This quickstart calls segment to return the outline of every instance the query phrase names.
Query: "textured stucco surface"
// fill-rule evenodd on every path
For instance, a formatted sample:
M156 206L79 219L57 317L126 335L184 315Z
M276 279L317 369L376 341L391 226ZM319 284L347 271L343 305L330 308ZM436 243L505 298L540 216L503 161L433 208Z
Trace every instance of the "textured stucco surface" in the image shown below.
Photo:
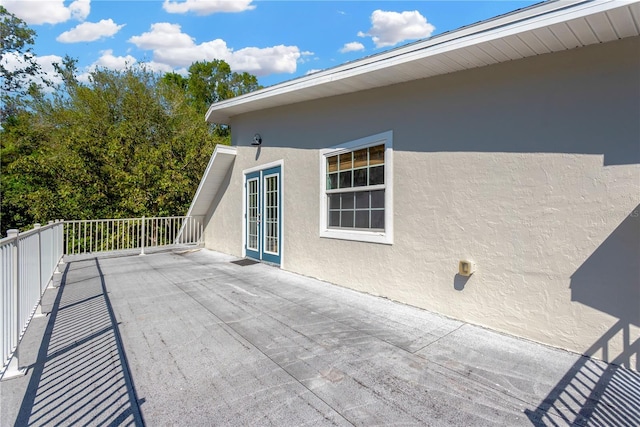
M231 126L238 154L225 187L212 206L205 234L207 248L242 256L242 169L283 159L284 215L283 268L427 309L468 322L638 368L633 346L640 336L640 65L636 59L640 43L637 38L532 58L415 82L235 117ZM393 131L394 165L394 245L384 245L319 238L319 149L389 130ZM477 263L477 272L468 280L456 275L458 260L469 257ZM248 145L256 131L264 137L260 151Z

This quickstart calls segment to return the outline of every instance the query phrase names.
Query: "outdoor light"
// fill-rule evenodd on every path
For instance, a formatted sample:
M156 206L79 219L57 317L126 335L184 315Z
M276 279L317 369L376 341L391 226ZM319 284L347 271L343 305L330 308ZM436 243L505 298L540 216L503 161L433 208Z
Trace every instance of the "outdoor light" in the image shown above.
M253 146L257 146L261 145L262 141L261 135L257 133L254 135L253 142L250 144Z
M460 260L459 263L459 275L468 277L472 275L475 271L476 270L476 266L474 262L470 260Z

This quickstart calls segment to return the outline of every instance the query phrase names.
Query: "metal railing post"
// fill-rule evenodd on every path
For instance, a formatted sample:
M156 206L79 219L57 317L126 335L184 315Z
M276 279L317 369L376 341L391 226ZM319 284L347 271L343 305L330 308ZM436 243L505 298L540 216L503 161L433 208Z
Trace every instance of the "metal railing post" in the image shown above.
M145 255L144 248L145 250L145 237L146 239L145 230L145 216L142 216L141 239L142 237L141 247L141 251L140 255Z
M60 273L58 266L65 264L64 259L64 255L66 254L64 242L64 231L65 219L59 219L58 222L59 222L57 247L58 253L58 264L56 267L56 272Z
M21 329L22 328L20 320L20 302L19 269L19 231L16 229L11 229L7 231L7 237L15 237L15 244L13 248L13 269L14 271L13 284L15 299L15 317L16 323L15 327L16 339L16 347L6 369L3 379L13 378L25 375L26 369L20 369L19 364L19 345Z
M54 232L52 241L53 249L53 261L55 265L52 277L48 284L47 288L55 288L56 274L61 274L59 267L64 264L64 254L65 250L64 245L64 220L55 220L56 225L53 230Z
M38 230L38 266L39 296L41 297L43 293L42 284L42 273L43 251L42 245L41 224L39 223L34 224L34 229ZM36 318L44 316L43 312L42 314L41 298L39 298L37 307L33 317ZM52 223L50 220L49 225Z

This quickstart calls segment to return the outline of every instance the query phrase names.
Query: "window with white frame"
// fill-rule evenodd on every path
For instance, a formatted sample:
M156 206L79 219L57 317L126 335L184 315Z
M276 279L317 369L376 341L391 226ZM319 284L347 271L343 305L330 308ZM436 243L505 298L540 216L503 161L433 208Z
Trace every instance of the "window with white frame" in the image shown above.
M393 239L392 226L392 214L393 210L392 197L392 133L390 131L346 143L321 152L321 176L322 187L321 192L320 235L323 237L391 244Z

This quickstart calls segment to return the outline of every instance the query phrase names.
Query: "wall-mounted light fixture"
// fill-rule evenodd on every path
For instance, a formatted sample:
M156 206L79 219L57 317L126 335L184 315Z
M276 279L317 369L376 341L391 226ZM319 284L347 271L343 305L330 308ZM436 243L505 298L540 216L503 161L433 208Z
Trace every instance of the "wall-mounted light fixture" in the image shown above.
M253 146L260 146L262 143L262 139L260 134L256 133L254 136L253 140L251 144Z
M475 271L476 270L476 266L474 262L470 260L460 260L459 263L459 275L468 277L472 275Z

